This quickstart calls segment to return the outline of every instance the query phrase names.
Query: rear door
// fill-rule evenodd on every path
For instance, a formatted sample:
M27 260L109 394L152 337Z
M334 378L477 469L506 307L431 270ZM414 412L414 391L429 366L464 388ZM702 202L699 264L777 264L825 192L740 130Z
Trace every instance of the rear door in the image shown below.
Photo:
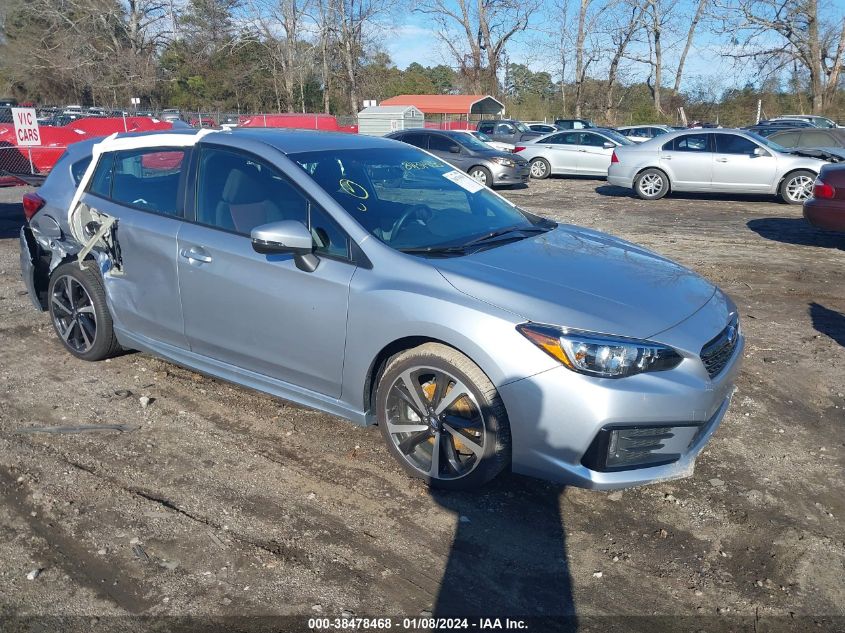
M178 239L178 267L186 334L192 351L205 357L332 397L340 396L349 286L355 267L350 256L350 240L329 215L296 187L289 177L258 156L208 144L199 150L193 222L185 222ZM282 220L300 221L311 229L320 263L312 273L298 269L292 255L262 255L253 250L249 233L255 226ZM339 164L327 164L326 173L314 174L329 186L344 187L350 177L341 171Z
M730 192L769 192L773 186L777 171L777 160L770 151L742 136L735 134L713 134L715 145L712 179L712 186L714 190ZM762 155L754 154L756 149L761 149Z
M673 189L691 191L710 189L713 166L713 155L711 145L711 134L698 132L679 135L663 145L659 153L659 163L662 169L669 174Z
M581 132L579 142L577 164L578 173L588 175L595 175L606 176L610 162L613 148L605 148L604 144L610 140L596 133L588 132Z
M177 272L177 234L183 222L183 196L185 177L183 166L187 165L189 149L178 147L118 151L102 155L81 204L118 219L115 233L120 259L112 272L104 277L110 309L116 328L133 336L186 349Z

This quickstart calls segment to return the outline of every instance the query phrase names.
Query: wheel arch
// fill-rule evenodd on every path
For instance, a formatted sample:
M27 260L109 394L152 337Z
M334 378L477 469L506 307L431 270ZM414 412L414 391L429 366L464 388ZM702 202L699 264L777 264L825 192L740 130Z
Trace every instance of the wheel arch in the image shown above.
M650 165L646 165L636 171L632 180L632 187L636 187L635 186L636 181L641 174L645 171L652 169L661 172L666 178L668 188L667 195L672 192L673 185L672 183L672 179L668 172L663 168L658 166Z
M792 175L798 172L806 171L813 174L814 178L818 177L819 171L816 170L810 167L797 167L799 168L794 168L786 172L778 181L775 191L780 196L781 189L786 180Z
M437 343L453 349L467 358L477 366L489 379L489 374L484 369L483 365L463 350L447 341L430 336L407 336L395 340L387 344L378 352L371 362L367 372L364 387L363 399L365 416L369 419L375 420L373 411L376 387L380 378L391 358L401 353L428 343Z

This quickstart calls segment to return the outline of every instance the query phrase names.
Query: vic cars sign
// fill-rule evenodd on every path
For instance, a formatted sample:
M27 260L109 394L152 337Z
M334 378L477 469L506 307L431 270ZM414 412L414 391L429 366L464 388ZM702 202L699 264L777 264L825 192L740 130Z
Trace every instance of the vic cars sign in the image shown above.
M39 126L37 121L35 109L31 108L11 108L16 138L18 146L36 146L41 145Z

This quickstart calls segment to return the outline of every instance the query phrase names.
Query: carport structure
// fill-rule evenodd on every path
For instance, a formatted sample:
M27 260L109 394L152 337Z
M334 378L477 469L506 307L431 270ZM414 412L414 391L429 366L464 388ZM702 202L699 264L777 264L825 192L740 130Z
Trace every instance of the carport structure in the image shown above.
M483 119L484 115L501 116L505 110L504 104L493 97L488 95L399 95L382 101L379 105L386 106L401 105L414 106L423 112L427 117L426 127L438 127L442 129L469 129L471 118Z

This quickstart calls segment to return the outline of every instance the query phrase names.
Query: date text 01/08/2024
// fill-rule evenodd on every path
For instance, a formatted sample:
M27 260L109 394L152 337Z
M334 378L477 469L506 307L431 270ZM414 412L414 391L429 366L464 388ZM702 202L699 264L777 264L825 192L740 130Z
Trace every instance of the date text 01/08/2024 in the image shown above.
M397 629L406 631L451 629L460 630L527 630L528 626L525 620L505 618L480 618L476 619L460 618L440 618L428 617L406 618L395 620L391 618L372 618L352 617L350 618L309 618L308 625L309 630L362 630L369 631Z

